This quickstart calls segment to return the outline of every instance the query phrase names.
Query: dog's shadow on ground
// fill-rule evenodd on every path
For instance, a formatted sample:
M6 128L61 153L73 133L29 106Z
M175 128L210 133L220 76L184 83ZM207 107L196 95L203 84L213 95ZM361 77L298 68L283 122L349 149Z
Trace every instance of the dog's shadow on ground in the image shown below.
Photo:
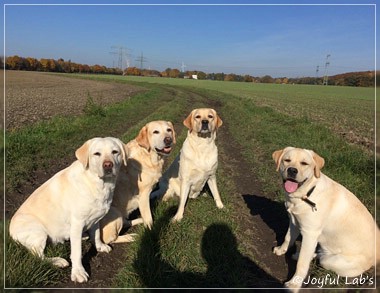
M193 271L181 270L173 265L162 255L161 251L160 238L165 236L165 231L176 211L176 207L171 207L166 211L165 215L156 221L151 231L146 230L141 239L141 243L134 266L140 277L144 285L149 288L255 288L282 288L281 282L269 275L255 263L248 258L242 255L238 250L236 237L226 223L215 223L207 227L202 237L200 251L202 257L207 264L207 270L204 274ZM181 251L175 252L180 255Z
M276 235L276 240L279 244L283 242L289 223L289 219L283 203L277 202L263 196L252 194L244 194L242 196L248 208L250 209L251 215L255 216L259 216L263 221Z
M281 245L283 242L287 231L289 226L289 218L285 208L284 204L263 196L252 194L244 194L242 196L250 211L252 216L259 216L266 225L275 233L277 245ZM288 267L288 279L292 277L295 271L296 265L296 261L292 259L292 255L296 252L296 246L292 246L285 255L285 259ZM273 247L270 247L271 250Z

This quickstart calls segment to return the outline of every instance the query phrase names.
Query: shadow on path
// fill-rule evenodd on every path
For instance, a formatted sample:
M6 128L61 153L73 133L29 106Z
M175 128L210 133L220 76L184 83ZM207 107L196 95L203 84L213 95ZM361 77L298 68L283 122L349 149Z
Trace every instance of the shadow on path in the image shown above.
M277 245L281 245L283 243L289 224L289 218L285 208L284 204L270 199L263 196L255 195L247 195L247 194L243 196L245 202L249 208L252 215L255 216L259 216L266 225L275 233ZM292 246L288 251L285 256L285 260L287 264L288 268L288 274L287 279L290 279L293 275L295 271L296 265L296 261L292 259L292 255L296 252L296 247Z
M282 288L281 282L268 274L248 258L242 255L238 250L236 238L229 227L223 223L215 223L211 225L206 229L202 238L201 247L201 253L203 258L207 263L207 272L201 273L190 271L181 271L166 261L162 255L160 244L160 237L164 237L164 233L176 208L169 209L164 216L157 221L151 231L146 231L142 237L142 242L134 266L145 286L149 288Z

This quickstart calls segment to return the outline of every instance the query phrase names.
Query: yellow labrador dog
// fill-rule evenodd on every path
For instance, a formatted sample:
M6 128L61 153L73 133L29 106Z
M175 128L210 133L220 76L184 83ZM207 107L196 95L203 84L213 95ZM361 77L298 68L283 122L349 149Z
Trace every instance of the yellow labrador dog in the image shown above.
M375 250L379 248L379 241L375 240L378 229L372 216L358 198L344 187L323 174L321 170L324 165L324 159L314 152L310 150L288 147L282 150L275 151L272 155L283 180L286 197L286 207L290 217L290 224L284 241L282 245L274 248L273 252L277 255L283 255L294 243L300 232L302 236L302 241L295 274L285 285L297 292L307 275L310 263L314 255L318 242L321 250L318 254L320 263L324 268L334 271L340 276L353 277L358 276L376 264L376 257Z
M216 181L216 173L218 162L218 151L215 142L217 130L223 122L214 109L206 108L194 109L183 122L188 129L187 137L183 144L180 154L164 174L159 183L159 189L152 194L152 197L158 197L163 196L164 201L176 194L180 197L179 207L176 214L172 220L179 221L183 218L184 208L188 197L192 198L196 198L200 193L207 182L218 208L223 208L224 206L221 200Z
M128 155L127 166L121 170L116 187L114 197L110 211L101 221L101 233L102 240L106 243L120 243L133 241L133 235L119 235L122 228L127 225L126 219L134 210L139 209L142 218L131 221L131 226L142 223L150 229L153 223L150 205L150 194L154 186L162 175L162 170L164 162L164 158L170 154L176 141L174 128L172 123L167 121L153 121L146 124L140 131L137 137L124 146Z
M71 275L71 280L75 282L84 282L88 281L88 275L82 264L82 256L81 247L82 233L90 228L90 235L98 251L109 252L112 248L100 241L99 225L98 221L107 213L110 207L120 166L127 161L123 145L119 139L109 137L105 138L94 138L84 143L76 152L77 160L68 167L56 174L37 189L30 196L21 206L10 221L10 235L16 241L22 244L39 257L47 259L59 267L66 267L70 264L64 259L59 257L47 258L43 255L47 239L55 243L70 239L72 268Z

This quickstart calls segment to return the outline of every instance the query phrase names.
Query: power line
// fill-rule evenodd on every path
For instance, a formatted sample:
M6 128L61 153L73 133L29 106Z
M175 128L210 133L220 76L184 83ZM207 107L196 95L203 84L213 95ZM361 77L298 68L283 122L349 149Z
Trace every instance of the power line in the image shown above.
M124 68L123 63L124 58L126 61L126 67L129 67L129 61L128 57L130 56L128 52L128 48L121 46L111 46L111 49L114 50L110 52L110 54L119 56L118 57L118 68L122 70L122 72Z
M330 64L330 62L328 60L331 55L329 54L327 54L326 59L325 66L324 77L323 81L323 85L328 85L328 74L327 76L328 67Z
M185 67L187 67L184 63L183 61L181 67L181 72L184 72L185 71Z
M140 57L139 57L134 60L140 62L140 68L142 71L143 67L143 63L148 61L146 59L143 55L143 53L142 51Z

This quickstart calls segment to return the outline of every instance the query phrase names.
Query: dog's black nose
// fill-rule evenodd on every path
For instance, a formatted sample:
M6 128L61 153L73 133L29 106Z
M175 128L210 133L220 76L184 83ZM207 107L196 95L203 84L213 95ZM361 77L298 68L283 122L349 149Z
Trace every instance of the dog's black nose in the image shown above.
M208 125L209 121L207 120L202 120L202 130L208 130Z
M289 168L288 168L287 172L289 177L294 178L295 178L298 173L298 170L295 168L291 167Z
M172 144L172 138L170 137L165 137L164 140L165 145L167 146Z

